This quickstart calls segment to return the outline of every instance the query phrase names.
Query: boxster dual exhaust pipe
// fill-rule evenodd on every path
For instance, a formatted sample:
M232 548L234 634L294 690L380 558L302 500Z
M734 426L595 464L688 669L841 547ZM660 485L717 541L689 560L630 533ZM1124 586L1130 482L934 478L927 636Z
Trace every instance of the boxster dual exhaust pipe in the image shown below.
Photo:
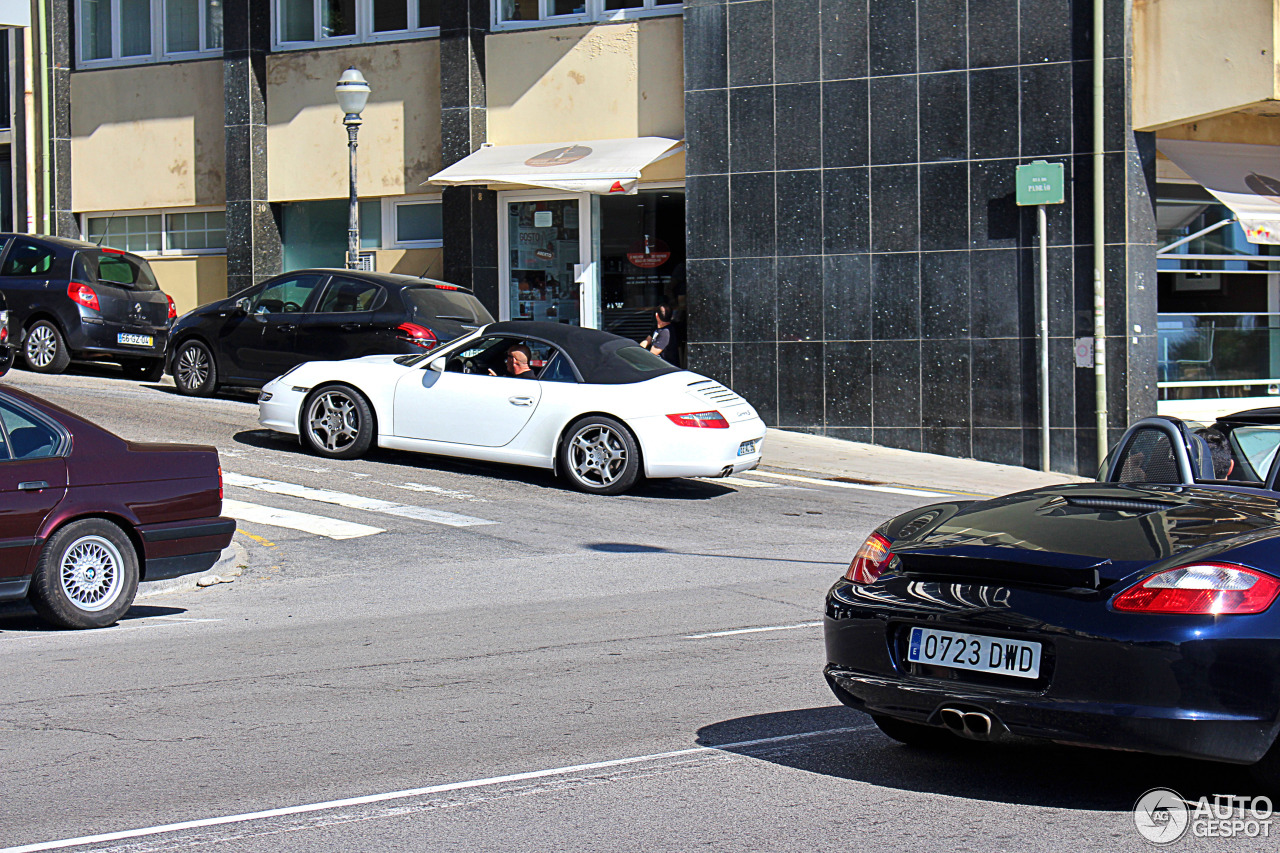
M939 710L938 715L944 726L959 736L975 740L993 740L1005 733L1006 729L998 720L988 713L977 710L967 710L956 707L948 706Z

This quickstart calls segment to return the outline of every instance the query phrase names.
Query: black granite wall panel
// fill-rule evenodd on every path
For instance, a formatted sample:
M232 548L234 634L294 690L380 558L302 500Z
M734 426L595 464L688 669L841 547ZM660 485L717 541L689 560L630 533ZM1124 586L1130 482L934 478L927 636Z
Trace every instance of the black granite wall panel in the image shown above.
M1074 367L1074 338L1093 335L1091 23L1087 4L1058 0L695 0L685 8L686 131L689 138L687 200L691 366L731 383L774 425L886 445L1035 466L1040 452L1037 337L1038 227L1035 210L1016 205L1015 168L1038 158L1066 166L1066 203L1048 209L1052 467L1091 475L1096 468L1092 372ZM1154 408L1154 230L1147 184L1151 153L1127 127L1126 0L1107 0L1106 221L1110 434Z
M233 293L280 272L284 263L278 207L269 203L267 188L267 90L266 57L270 50L270 6L250 0L228 0L224 5L224 72L227 257L227 292Z

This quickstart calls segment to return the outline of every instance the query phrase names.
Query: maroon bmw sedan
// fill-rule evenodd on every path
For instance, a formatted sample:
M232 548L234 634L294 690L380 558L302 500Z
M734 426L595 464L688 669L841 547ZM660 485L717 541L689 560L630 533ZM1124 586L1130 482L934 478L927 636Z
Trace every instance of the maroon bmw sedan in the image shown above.
M0 386L0 601L27 598L44 620L63 628L93 628L113 624L131 607L140 580L160 580L210 569L233 536L235 520L221 516L222 484L217 450L207 446L129 442L60 407L9 386Z

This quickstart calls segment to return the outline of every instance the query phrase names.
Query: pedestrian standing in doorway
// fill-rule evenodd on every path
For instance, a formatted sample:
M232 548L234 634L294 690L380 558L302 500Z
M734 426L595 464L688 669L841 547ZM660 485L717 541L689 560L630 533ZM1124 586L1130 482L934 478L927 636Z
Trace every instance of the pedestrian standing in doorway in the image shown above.
M678 343L675 339L675 334L672 324L672 310L670 305L662 304L657 307L654 315L655 323L655 329L642 341L641 346L672 364L678 367Z

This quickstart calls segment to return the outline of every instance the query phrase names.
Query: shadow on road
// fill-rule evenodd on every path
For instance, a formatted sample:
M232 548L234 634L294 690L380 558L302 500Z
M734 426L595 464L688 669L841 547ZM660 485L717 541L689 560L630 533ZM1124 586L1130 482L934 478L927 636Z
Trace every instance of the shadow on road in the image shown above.
M216 399L255 405L257 404L258 390L253 388L222 387L209 399ZM187 396L180 393L175 386L156 383L140 384L143 389L159 391L173 396L186 398Z
M902 745L882 734L866 715L838 705L751 716L711 724L698 730L697 743L711 747L795 735L803 736L767 744L730 746L727 751L807 772L890 788L978 800L1058 808L1109 811L1129 811L1144 792L1156 787L1171 788L1189 800L1226 792L1239 795L1261 793L1244 767L1147 755L1027 742L986 744L957 740L954 747L930 750ZM851 727L857 730L826 734L832 730Z
M69 633L62 629L51 626L40 619L30 604L24 600L0 604L0 635L10 632ZM95 632L104 631L108 632L119 626L145 619L166 616L177 616L187 613L186 608L134 604L115 625L99 629L91 629Z
M479 476L574 494L578 493L555 476L550 470L525 466L483 462L379 448L373 448L361 458L370 462L395 465L415 470L448 473L466 476ZM715 483L689 479L665 479L661 480L643 480L629 491L625 496L668 500L701 500L736 493L733 489ZM243 430L233 436L237 443L257 448L293 454L311 461L339 467L347 463L343 460L333 460L314 455L302 447L296 438L265 429Z

